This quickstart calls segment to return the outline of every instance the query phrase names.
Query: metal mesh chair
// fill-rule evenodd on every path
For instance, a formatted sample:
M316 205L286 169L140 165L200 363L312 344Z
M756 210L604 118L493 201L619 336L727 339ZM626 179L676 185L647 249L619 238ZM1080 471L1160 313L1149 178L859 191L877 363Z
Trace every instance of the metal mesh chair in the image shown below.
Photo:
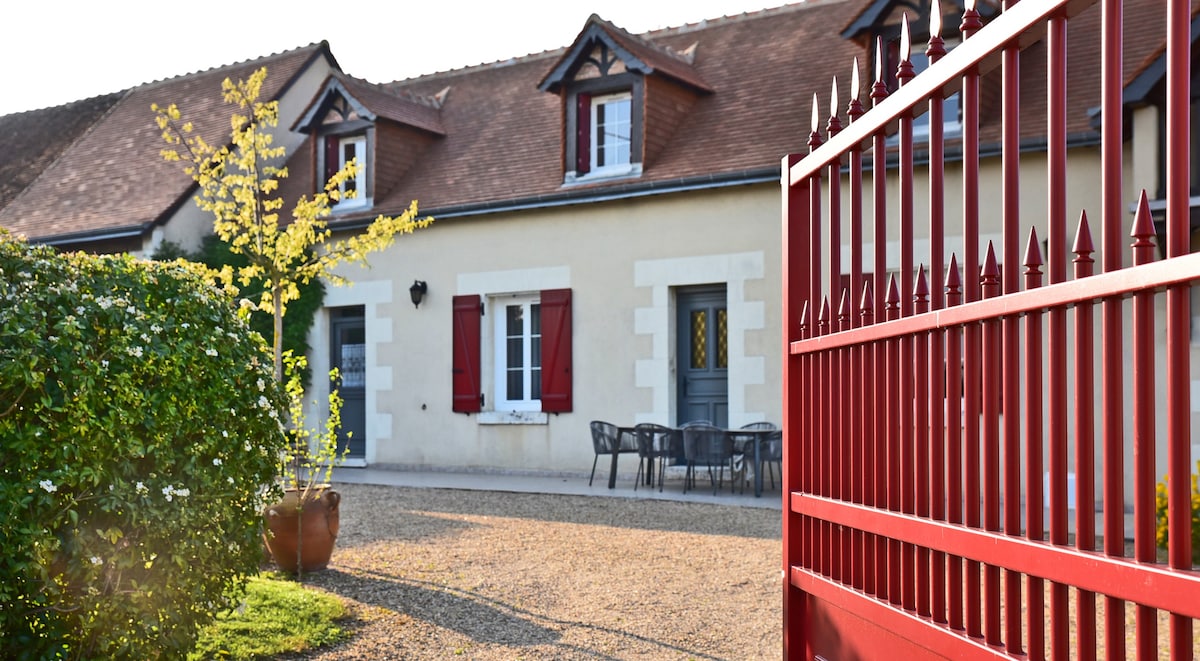
M679 431L661 425L650 423L642 423L635 426L635 435L637 440L639 456L641 460L639 464L638 479L635 483L635 492L641 481L644 467L649 486L653 486L653 469L656 459L658 463L658 479L660 493L662 489L666 463L679 453Z
M782 479L782 454L783 442L781 430L776 430L767 437L762 443L760 447L760 462L766 465L770 476L772 489L775 489L775 483L774 472L772 465L778 465L780 473Z
M723 472L726 465L732 469L733 447L733 439L723 430L708 424L690 423L681 428L685 456L687 460L687 474L685 480L685 494L689 486L694 487L695 466L707 466L714 495L723 483ZM717 468L717 475L713 474L713 468Z
M601 455L608 455L637 452L638 450L636 438L631 434L622 434L620 429L616 425L606 422L597 420L590 422L590 426L595 456L588 486L592 485L598 460Z
M768 437L760 434L740 434L733 432L735 454L739 453L743 455L742 485L743 493L745 488L745 484L750 478L751 473L745 469L745 464L751 464L756 475L762 468L762 464L766 463L765 456L765 446ZM751 431L777 431L776 424L766 421L759 421L745 424L739 429ZM754 464L755 456L753 443L759 443L758 465ZM772 475L772 486L774 480Z

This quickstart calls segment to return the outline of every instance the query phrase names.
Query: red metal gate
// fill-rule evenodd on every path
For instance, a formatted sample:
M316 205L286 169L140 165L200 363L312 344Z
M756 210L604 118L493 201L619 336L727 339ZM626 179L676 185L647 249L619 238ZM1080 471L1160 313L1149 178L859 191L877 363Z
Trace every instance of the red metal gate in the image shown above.
M784 650L786 658L1077 657L1193 658L1200 607L1200 575L1192 569L1190 497L1192 393L1191 284L1200 279L1200 254L1191 254L1190 194L1191 2L1153 3L1157 25L1129 37L1165 43L1165 242L1157 238L1145 195L1132 215L1122 180L1127 161L1123 106L1123 26L1131 24L1123 0L1027 0L1009 4L984 28L970 0L962 18L963 43L946 55L934 24L926 53L936 64L914 78L902 43L898 90L889 96L878 71L871 95L874 107L864 114L856 79L843 127L835 83L831 115L822 128L815 99L809 155L786 157L783 164L785 361ZM1095 3L1102 15L1096 66L1101 93L1095 186L1102 241L1095 250L1086 217L1067 207L1066 66L1068 23ZM1000 241L981 246L981 233L980 112L983 99L1004 116L997 183L988 199L1000 200ZM1020 67L1045 67L1045 151L1036 174L1021 162L1018 74ZM942 99L961 94L961 192L946 191ZM1170 535L1166 561L1155 554L1156 453L1167 467ZM912 116L928 110L930 120L920 148L928 152L927 191L917 191ZM1044 181L1047 207L1036 219L1019 213L1021 182ZM914 199L927 194L928 224L914 240ZM981 94L981 77L1000 66L997 93ZM1023 48L1041 40L1047 57L1021 60ZM962 241L962 252L944 259L948 237ZM961 228L946 228L946 208L962 219ZM869 232L874 255L862 254Z

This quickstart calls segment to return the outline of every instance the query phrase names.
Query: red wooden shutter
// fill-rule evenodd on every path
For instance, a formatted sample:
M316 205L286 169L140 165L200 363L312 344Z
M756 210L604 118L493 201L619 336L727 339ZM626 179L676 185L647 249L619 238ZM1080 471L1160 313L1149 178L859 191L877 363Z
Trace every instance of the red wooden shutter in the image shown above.
M541 400L542 410L546 412L568 412L572 410L572 368L571 315L572 298L570 289L543 290L540 295L542 335L542 389Z
M590 104L591 94L581 93L576 95L576 159L575 170L577 174L583 174L590 171L591 129L590 112L591 108Z
M477 295L453 296L453 360L452 365L453 399L452 411L457 412L479 412L482 407L482 395L480 377L481 319L481 297Z
M321 184L322 191L328 182L340 169L339 165L340 151L339 153L340 140L335 136L328 136L324 138L325 143L324 160L324 178Z

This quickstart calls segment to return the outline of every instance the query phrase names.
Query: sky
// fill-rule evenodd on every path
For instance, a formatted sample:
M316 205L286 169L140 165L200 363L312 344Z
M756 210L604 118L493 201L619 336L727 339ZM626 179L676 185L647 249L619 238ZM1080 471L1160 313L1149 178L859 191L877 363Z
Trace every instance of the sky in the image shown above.
M592 12L634 34L787 4L787 0L532 0L497 2L438 0L360 0L355 2L291 0L267 3L242 0L195 0L191 2L132 0L5 0L0 33L0 55L6 64L6 83L0 92L0 115L51 106L126 89L140 84L238 62L326 40L345 73L374 82L387 82L439 71L504 60L569 45Z

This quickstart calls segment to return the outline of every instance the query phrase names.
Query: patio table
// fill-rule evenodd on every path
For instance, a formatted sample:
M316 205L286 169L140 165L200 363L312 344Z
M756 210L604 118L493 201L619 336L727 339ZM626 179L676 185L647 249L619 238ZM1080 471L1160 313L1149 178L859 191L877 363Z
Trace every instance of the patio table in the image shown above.
M750 454L745 450L748 444L753 444L754 488L754 497L761 497L763 489L762 482L761 459L761 444L773 433L778 430L764 429L728 429L724 432L734 441L735 449L740 446L743 454Z

